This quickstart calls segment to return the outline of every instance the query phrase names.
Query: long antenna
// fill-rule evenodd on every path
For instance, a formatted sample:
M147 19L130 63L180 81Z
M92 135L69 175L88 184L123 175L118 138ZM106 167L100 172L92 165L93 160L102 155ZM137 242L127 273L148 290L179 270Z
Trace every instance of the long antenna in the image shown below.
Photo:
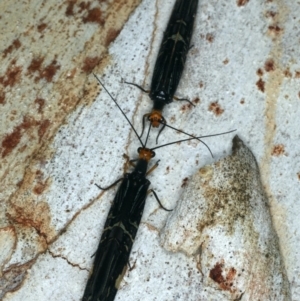
M181 133L186 134L186 135L196 139L206 146L206 147L209 151L212 157L213 159L214 157L208 145L200 139L196 137L193 135L187 133L182 130L175 128L165 123L161 123L164 125L168 127Z
M161 145L157 147L152 148L151 150L153 150L166 146L182 142L186 141L190 141L191 140L205 138L210 137L217 136L230 133L235 131L237 130L233 130L229 131L221 133L208 135L197 137L189 138L181 140L176 141Z
M117 106L130 125L134 132L138 138L143 148L144 147L145 147L142 141L136 131L134 127L126 115L121 108L117 102L112 96L109 91L108 91L104 85L97 76L97 75L93 73L93 74L97 80L104 89L114 102Z

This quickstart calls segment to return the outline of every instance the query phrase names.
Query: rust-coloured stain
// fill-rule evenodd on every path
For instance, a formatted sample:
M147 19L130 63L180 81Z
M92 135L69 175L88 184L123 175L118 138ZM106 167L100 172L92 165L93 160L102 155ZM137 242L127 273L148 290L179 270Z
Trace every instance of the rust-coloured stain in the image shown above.
M41 98L36 98L34 102L38 105L38 112L41 114L43 110L45 104L45 100Z
M85 2L80 2L79 6L80 10L79 8L79 13L83 12L84 10L88 10L90 8L90 4L92 3L88 2L87 3Z
M18 206L14 204L12 205L13 211L13 215L9 213L7 214L10 220L22 225L26 227L30 227L34 228L39 235L47 240L47 235L54 231L50 227L51 216L50 211L49 205L45 202L40 202L36 204L28 202L27 206L31 205L30 208L23 208Z
M39 142L41 142L41 140L45 134L46 131L50 125L50 121L48 120L40 121L36 121L35 119L27 117L24 117L23 122L19 125L15 127L12 133L6 135L1 144L2 147L1 152L2 158L3 158L12 152L14 148L16 148L20 141L22 137L23 132L25 132L30 128L34 126L39 126L38 132L39 138Z
M51 123L47 118L46 120L44 120L38 123L39 127L38 131L39 141L40 143L45 134Z
M295 78L300 78L300 71L295 71Z
M219 102L215 102L211 103L209 107L209 111L211 111L217 116L221 115L224 111L218 103Z
M72 16L74 15L74 11L72 10L74 10L74 6L76 2L76 0L74 1L69 1L69 3L66 9L65 15L68 16Z
M197 97L192 101L194 104L198 104L200 101L201 100Z
M99 58L101 57L86 57L83 64L82 71L83 71L88 74L92 72L92 71L95 67L96 66L98 65L101 59Z
M229 59L227 57L223 62L224 65L227 65L229 63Z
M269 33L270 33L274 35L278 35L284 30L281 28L277 25L271 25L268 27Z
M298 179L300 182L300 172L297 173Z
M10 65L7 69L5 73L5 75L0 77L0 83L5 87L9 86L12 87L19 82L21 75L22 69L20 66L16 66L15 64L16 62L17 61L13 60Z
M46 79L47 82L51 82L58 69L60 69L60 67L55 59L49 64L49 65L44 68L40 74L40 78L42 78Z
M85 17L83 17L83 23L89 23L87 22L93 23L97 23L101 25L102 25L106 22L105 21L102 17L102 13L100 9L101 8L95 8L88 10L88 15Z
M290 70L289 69L285 69L283 72L285 77L287 77L291 78L292 76L292 74Z
M243 98L240 100L240 104L244 104L245 103L245 99Z
M277 14L277 12L271 11L267 11L265 15L266 17L271 18L275 18L275 17Z
M202 81L199 83L199 87L202 88L204 87L204 83Z
M30 64L27 69L27 74L32 74L38 73L38 77L35 77L35 82L40 81L38 80L44 79L48 82L51 82L56 73L60 68L60 66L54 58L51 63L48 65L44 67L42 67L44 61L44 57L39 57L37 58L33 58Z
M257 86L260 91L263 92L265 91L265 82L261 79L259 79L256 83Z
M298 93L298 97L300 98L300 90Z
M181 106L181 110L184 111L185 111L190 109L194 106L190 103L186 104L185 104Z
M40 195L44 192L49 185L49 180L51 179L47 178L47 179L43 181L43 177L44 175L42 171L38 170L37 172L36 170L36 176L37 184L34 186L33 191L35 194Z
M38 32L40 32L40 33L46 29L48 25L46 23L42 23L38 25L37 28Z
M2 56L4 58L15 49L19 49L21 46L21 41L20 43L19 39L15 39L10 46L9 46L5 49L4 50Z
M265 62L265 66L264 66L266 71L268 72L276 70L275 69L275 64L273 59L269 59Z
M213 269L210 270L209 277L214 281L219 284L220 288L231 292L236 291L232 289L233 281L235 277L236 273L236 271L233 267L229 269L229 270L225 278L224 278L222 274L222 270L224 265L221 263L216 263Z
M26 117L24 117L23 121L20 125L16 126L11 134L6 135L6 136L2 142L2 158L3 158L12 152L12 151L19 143L21 139L22 135L22 130L26 130L32 126L35 122L31 119Z
M187 176L186 179L185 177L182 181L182 185L181 186L182 188L186 186L187 186L188 180Z
M0 91L0 104L3 104L1 105L5 104L5 93L2 91Z
M27 69L27 74L31 74L36 72L40 72L40 70L44 60L44 57L39 57L37 58L33 58L30 64Z
M260 67L256 72L258 76L262 76L263 75L263 71Z
M119 35L120 31L121 30L115 30L114 28L110 28L108 31L105 41L105 45L106 47L109 46L110 43L115 40L118 35Z
M250 0L237 0L237 6L242 6L246 5L249 1Z
M207 33L206 36L206 40L211 43L214 41L214 38L213 34L209 33Z
M271 154L273 156L280 156L285 154L285 149L283 144L278 144L274 146L272 151Z

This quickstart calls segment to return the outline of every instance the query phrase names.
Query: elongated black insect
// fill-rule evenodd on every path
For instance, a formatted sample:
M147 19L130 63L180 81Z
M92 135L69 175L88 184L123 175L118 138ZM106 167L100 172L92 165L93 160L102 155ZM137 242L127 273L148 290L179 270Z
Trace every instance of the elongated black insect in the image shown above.
M168 126L166 121L162 114L162 111L165 105L172 102L181 77L189 48L192 34L194 21L197 10L198 0L176 0L175 4L164 35L154 69L151 83L150 92L133 83L129 83L139 88L143 91L150 94L149 96L153 102L153 107L150 113L145 114L143 117L143 128L141 136L143 135L145 124L145 118L149 120L153 127L157 127L161 124L163 125L158 134L157 141L160 134L166 125ZM183 100L190 101L186 99L176 99L179 100Z
M158 163L147 171L149 162L155 155L154 150L169 145L184 141L195 139L196 138L190 138L166 144L150 149L146 147L146 145L151 127L150 125L147 137L145 144L143 144L135 129L116 101L103 85L99 79L95 76L99 82L116 104L131 126L139 140L142 146L138 150L139 156L135 168L131 173L127 173L120 179L105 189L105 190L110 188L121 181L121 184L117 192L107 218L98 248L95 254L94 267L91 275L87 283L82 301L113 301L117 292L120 283L126 270L131 250L143 212L146 198L149 191L150 182L145 176L157 167ZM150 190L153 193L160 206L166 210L161 204L159 199L154 190ZM99 186L100 189L104 189Z

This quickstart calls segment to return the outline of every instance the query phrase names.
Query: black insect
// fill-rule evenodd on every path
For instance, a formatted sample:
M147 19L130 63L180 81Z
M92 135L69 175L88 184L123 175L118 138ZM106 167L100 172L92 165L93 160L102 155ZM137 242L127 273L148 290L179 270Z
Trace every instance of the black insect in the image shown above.
M141 136L143 135L145 124L145 118L149 120L153 127L157 127L161 124L163 125L158 134L157 139L164 128L167 124L165 119L162 114L162 111L165 105L171 103L173 99L189 101L193 105L188 99L179 99L174 97L177 88L183 71L188 51L189 51L194 21L197 10L198 0L176 0L175 4L166 29L155 65L151 83L150 92L133 83L127 83L133 85L148 93L153 103L153 107L150 113L145 114L143 117L143 128Z
M120 283L126 270L131 250L140 222L144 208L146 197L149 192L153 193L160 206L166 210L162 205L157 195L153 189L149 190L150 181L145 177L158 166L158 162L151 168L147 171L149 162L155 155L154 150L169 145L184 141L195 139L196 138L190 138L166 144L150 149L146 147L146 145L151 127L149 127L147 138L145 144L143 144L135 129L116 101L105 88L99 79L95 76L99 82L116 104L131 126L139 140L142 146L138 150L139 155L134 170L130 173L126 173L123 178L118 180L107 188L102 188L97 185L100 189L108 189L115 185L121 181L121 184L117 192L107 218L101 238L97 250L95 254L94 267L86 286L82 301L113 301L117 292Z
M120 186L117 192L107 218L102 236L96 252L93 271L89 279L84 293L83 300L100 301L113 301L117 292L120 283L126 270L127 265L129 261L130 252L138 229L144 208L147 194L149 190L150 180L146 179L148 163L155 155L154 151L146 148L144 145L138 149L139 157L133 172L127 173L120 179L107 189L119 182L122 181ZM158 201L160 203L155 191L151 190ZM158 165L156 164L152 169Z

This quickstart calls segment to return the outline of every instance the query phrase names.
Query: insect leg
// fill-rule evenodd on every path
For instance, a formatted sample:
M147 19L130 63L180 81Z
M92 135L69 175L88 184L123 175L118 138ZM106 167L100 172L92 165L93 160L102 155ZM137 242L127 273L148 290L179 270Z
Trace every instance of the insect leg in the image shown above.
M164 129L167 123L165 119L162 117L162 119L163 119L161 123L162 125L161 129L160 129L158 134L156 138L156 144L158 144L158 139L161 133Z
M149 193L152 192L158 203L159 203L160 207L166 211L171 211L174 209L166 209L161 203L161 202L158 197L156 193L153 189L151 189L147 192Z
M149 175L152 171L156 169L159 164L158 164L160 160L159 160L147 171L146 175Z
M124 83L131 85L132 85L138 88L142 91L148 94L150 91L148 90L146 90L142 87L134 83L132 83L124 81Z
M143 115L142 124L142 132L140 136L141 138L143 136L145 125L145 120L148 116L149 119L150 113L145 114Z
M186 101L191 104L191 105L195 107L195 106L189 99L183 98L178 98L175 96L173 96L174 99L178 101Z
M97 184L95 184L99 189L104 190L108 190L114 186L118 183L124 179L122 178L119 179L112 184L107 187L104 188L100 186Z

